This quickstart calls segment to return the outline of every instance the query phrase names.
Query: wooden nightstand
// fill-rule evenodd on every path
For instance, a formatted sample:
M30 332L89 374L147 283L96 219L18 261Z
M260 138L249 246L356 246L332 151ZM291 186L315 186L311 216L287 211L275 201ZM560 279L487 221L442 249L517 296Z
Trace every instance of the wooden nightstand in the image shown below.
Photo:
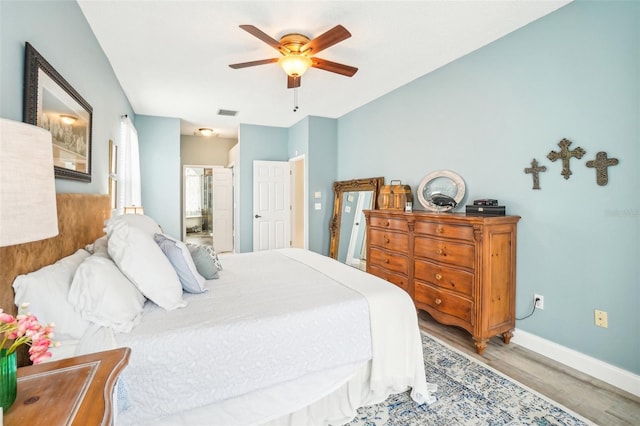
M111 350L19 368L18 373L17 397L14 403L4 415L4 426L21 425L109 425L113 423L112 406L112 396L117 377L128 363L130 352L130 348L120 348Z

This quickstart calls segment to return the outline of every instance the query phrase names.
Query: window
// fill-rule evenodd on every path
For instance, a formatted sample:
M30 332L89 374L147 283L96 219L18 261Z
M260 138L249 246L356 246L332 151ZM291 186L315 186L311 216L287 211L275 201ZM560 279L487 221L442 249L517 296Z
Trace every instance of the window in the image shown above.
M117 209L119 214L123 214L125 206L141 206L140 164L137 132L130 118L126 115L121 118L121 124L120 139L117 150L118 160L117 183L117 190L118 198Z

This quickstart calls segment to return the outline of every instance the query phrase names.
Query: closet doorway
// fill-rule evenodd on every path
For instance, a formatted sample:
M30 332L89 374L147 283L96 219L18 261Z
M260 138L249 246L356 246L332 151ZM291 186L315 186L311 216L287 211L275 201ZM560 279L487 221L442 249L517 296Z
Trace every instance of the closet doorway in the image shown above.
M233 183L232 170L219 166L185 165L183 169L183 241L201 244L211 245L219 252L233 251Z

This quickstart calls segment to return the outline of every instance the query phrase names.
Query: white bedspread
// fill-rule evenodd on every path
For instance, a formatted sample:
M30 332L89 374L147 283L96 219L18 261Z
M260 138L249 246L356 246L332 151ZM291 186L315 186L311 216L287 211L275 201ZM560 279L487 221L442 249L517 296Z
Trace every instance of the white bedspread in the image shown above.
M219 316L219 322L234 333L232 337L207 341L195 336L203 326L213 325L204 313L198 313L196 325L188 310L166 312L150 304L141 323L131 335L116 335L118 341L108 342L115 337L105 329L95 329L96 339L81 342L79 353L126 345L133 348L130 364L122 373L120 390L128 390L130 409L117 415L116 424L193 425L230 425L267 424L283 426L340 424L352 420L358 407L383 401L391 394L411 389L411 396L418 404L434 402L435 387L426 383L420 334L414 305L409 296L401 289L383 280L315 253L297 249L224 256L224 278L207 282L211 289L207 295L188 296L189 303ZM272 386L240 393L258 377L268 376L264 359L273 357L265 352L276 351L282 357L289 357L289 346L299 347L302 343L315 344L306 369L316 370L299 378L286 379ZM210 393L220 395L229 392L204 379L196 392L173 389L172 375L184 375L204 354L207 358L209 370L196 372L203 378L219 369L223 380L231 380L235 374L246 378L229 389L238 395L207 404L202 398ZM271 331L259 324L253 333L243 331L244 326L254 322L262 323L251 302L253 296L273 315L268 321L277 326L277 316L281 314L299 324L288 331L296 334L295 328L307 331L307 335L298 334L283 345L274 344ZM310 293L301 298L292 295L275 265L277 258L286 259L287 271L284 278L297 286L310 284ZM169 330L186 326L195 333L189 338L186 331L174 331L179 341L162 349L154 330ZM355 336L341 335L346 323L330 314L336 307L330 304L337 299L347 312L349 329L357 330ZM171 373L161 376L147 369L147 361L163 362L168 359L175 365ZM233 365L245 344L247 356L260 355L253 357L257 370L246 363L235 363L233 370L219 368L227 361ZM331 329L330 341L320 342L316 332L325 324ZM354 312L362 309L363 299L368 307L365 324ZM270 343L270 349L261 354L254 346L259 342ZM310 308L318 313L309 319L302 319L301 311ZM238 283L246 273L252 278L247 285ZM317 271L313 278L300 279L311 270ZM168 386L171 396L156 395ZM288 364L282 362L279 368L288 375ZM142 382L145 375L150 376L151 382ZM300 375L306 368L295 368ZM138 392L149 393L139 399ZM320 303L313 309L311 301ZM230 304L227 299L239 302Z
M118 424L137 424L157 417L198 407L296 379L307 374L371 359L371 340L368 305L365 298L356 292L315 271L304 263L273 251L227 256L220 279L208 281L209 292L198 295L185 295L189 305L185 308L168 312L150 303L146 306L142 322L130 333L116 335L117 346L129 346L132 350L129 365L122 373L121 379L128 395L127 400L121 402Z

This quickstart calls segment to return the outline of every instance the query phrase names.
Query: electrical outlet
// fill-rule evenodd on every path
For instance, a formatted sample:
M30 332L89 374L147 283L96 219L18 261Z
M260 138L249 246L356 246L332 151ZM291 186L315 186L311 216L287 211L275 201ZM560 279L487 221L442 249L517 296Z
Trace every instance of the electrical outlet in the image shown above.
M599 310L595 309L594 312L595 321L595 325L605 328L608 328L608 316L606 311Z
M539 309L542 310L544 309L544 296L538 294L534 294L534 299L535 309Z

